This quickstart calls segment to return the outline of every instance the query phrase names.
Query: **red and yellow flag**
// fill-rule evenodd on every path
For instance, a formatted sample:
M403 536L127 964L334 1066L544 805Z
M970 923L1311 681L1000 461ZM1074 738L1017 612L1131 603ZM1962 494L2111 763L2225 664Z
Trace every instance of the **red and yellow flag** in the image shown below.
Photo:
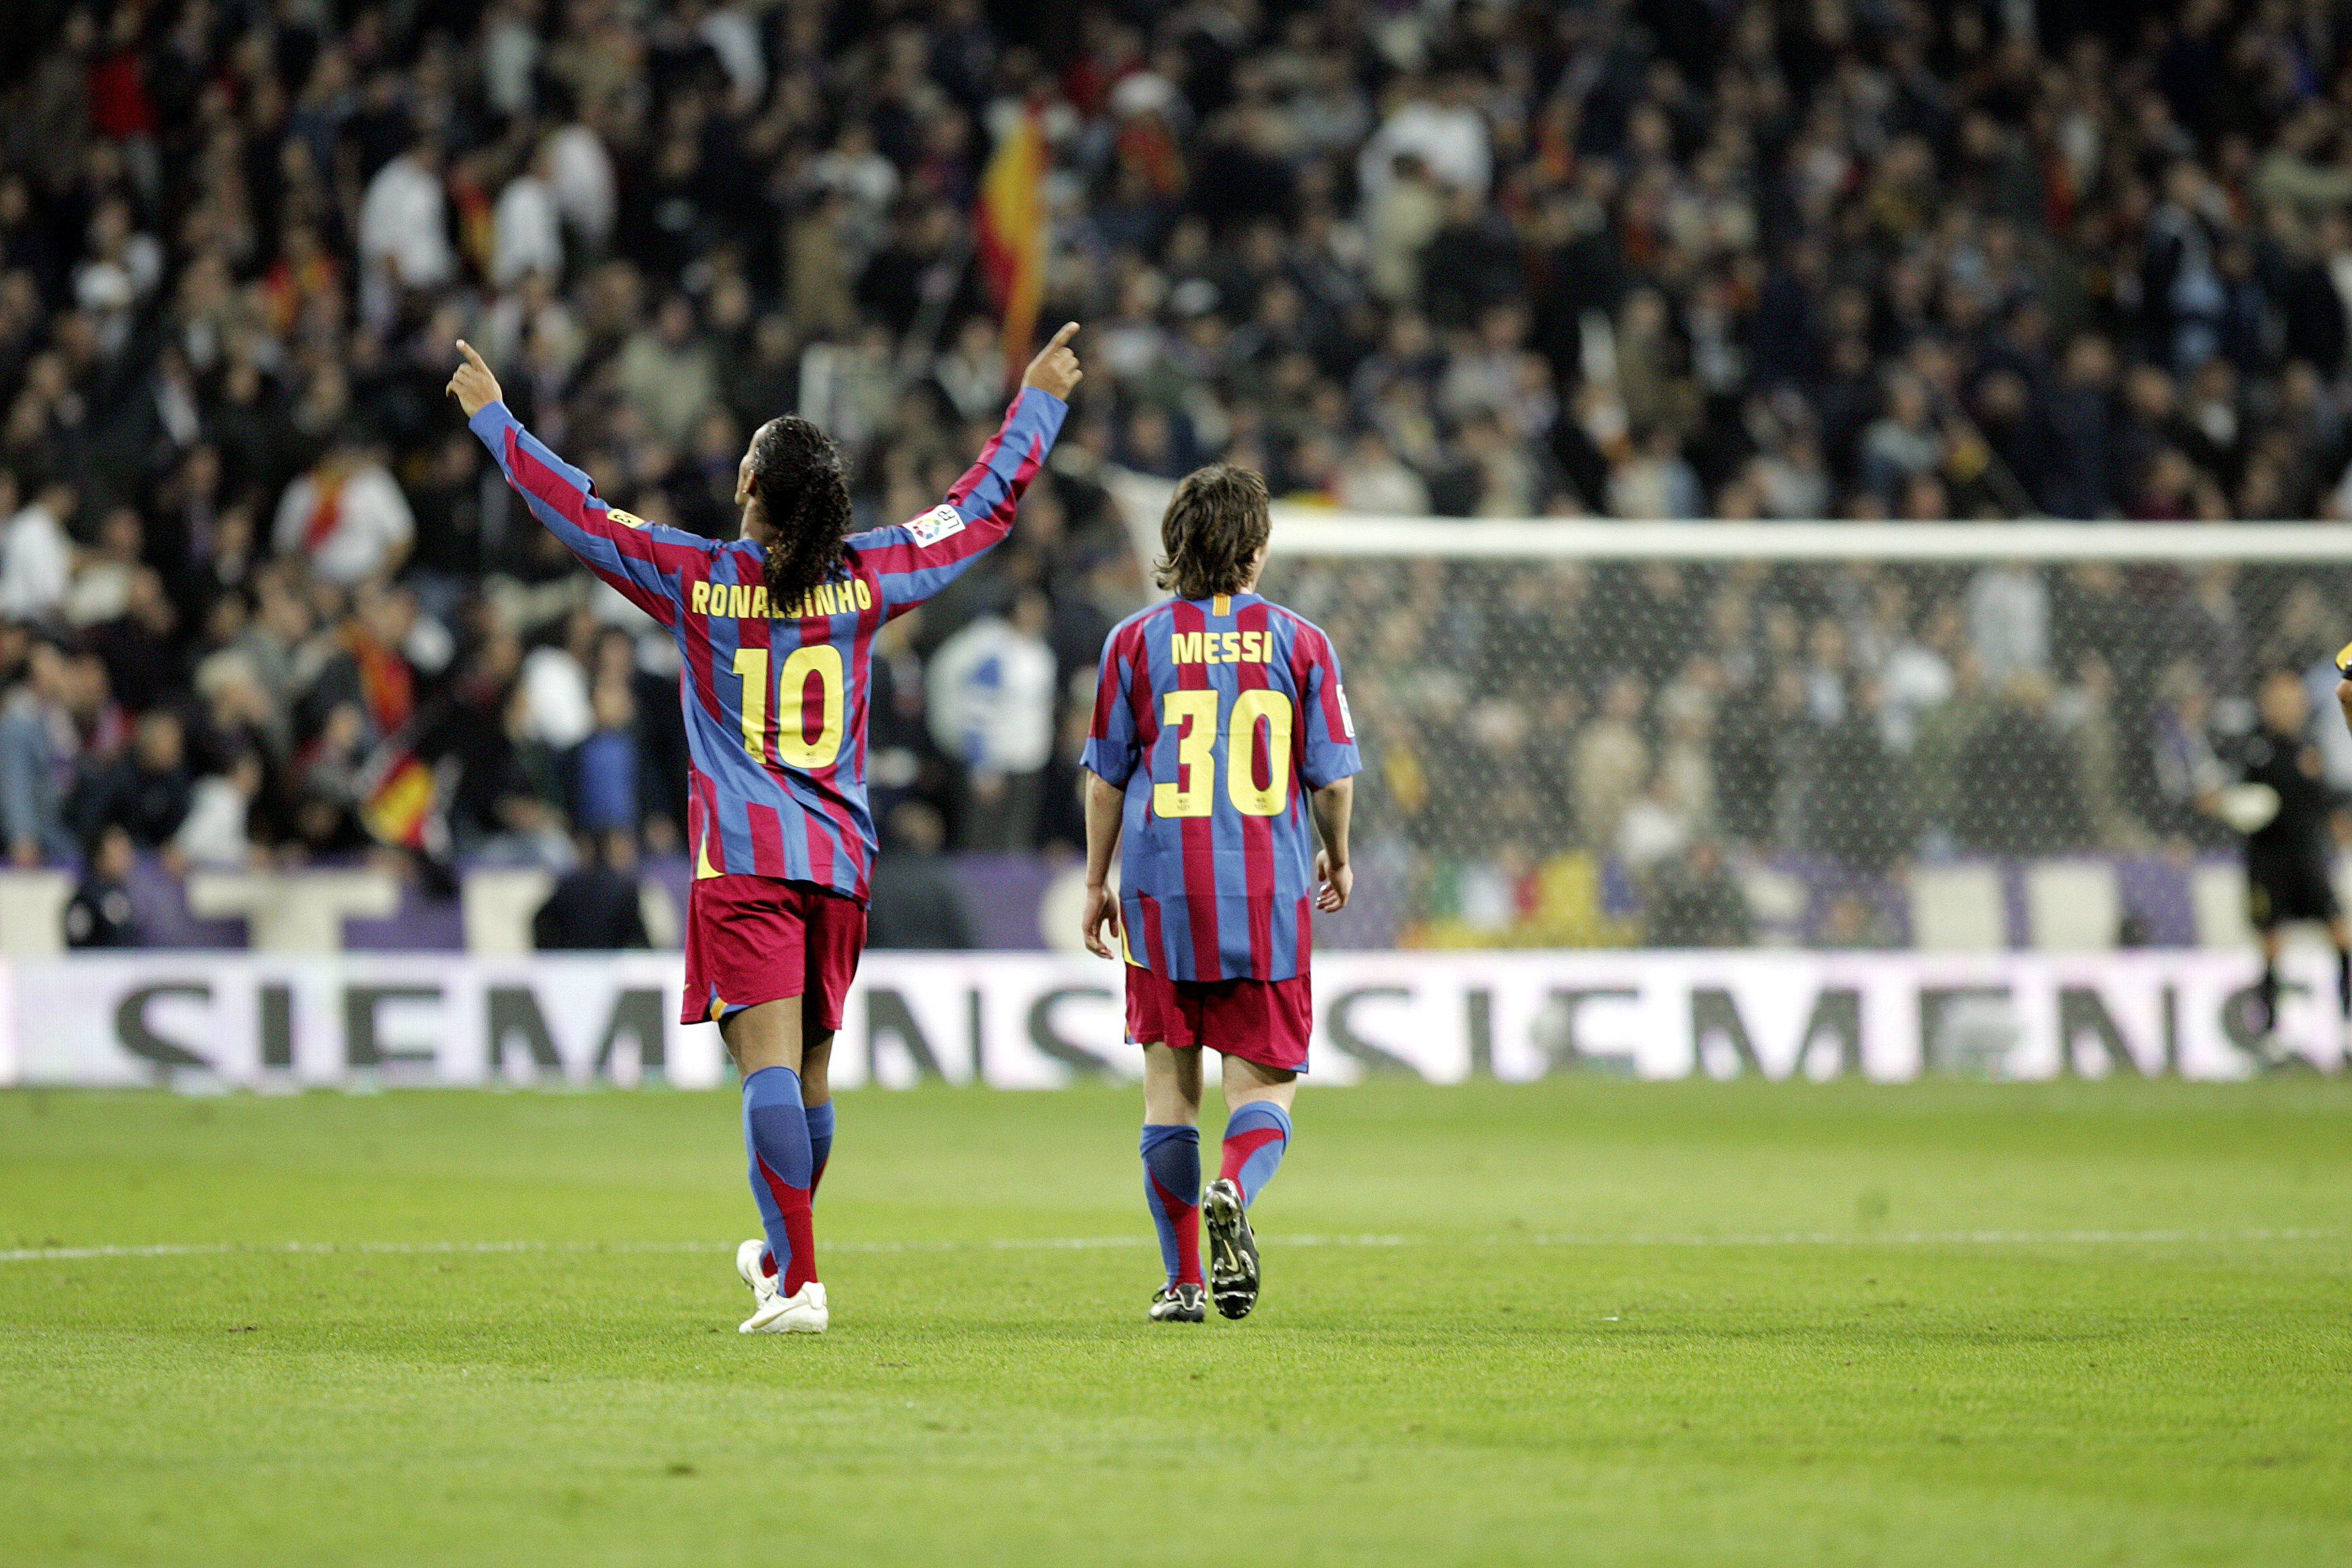
M1044 186L1048 160L1042 117L1035 105L1028 105L1000 141L982 174L976 216L977 246L982 272L1002 316L1003 350L1008 383L1019 375L1029 357L1044 294L1049 225Z
M438 790L434 769L403 746L373 761L358 815L371 835L385 845L423 850L432 847Z

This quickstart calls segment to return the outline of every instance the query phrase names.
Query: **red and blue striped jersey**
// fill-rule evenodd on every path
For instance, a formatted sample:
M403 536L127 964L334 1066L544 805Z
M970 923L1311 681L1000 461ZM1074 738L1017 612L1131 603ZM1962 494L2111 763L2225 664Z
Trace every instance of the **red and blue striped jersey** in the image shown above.
M1325 633L1304 618L1254 594L1160 603L1119 624L1106 641L1084 766L1124 792L1120 900L1129 961L1174 980L1286 980L1307 971L1311 958L1316 837L1306 795L1361 771L1338 659Z
M1019 499L1045 459L1067 411L1063 400L1036 388L1023 388L999 431L939 507L908 522L853 534L833 579L793 603L772 603L763 580L764 551L753 541L716 542L636 518L598 499L587 475L560 459L497 402L483 407L469 423L532 511L594 573L672 631L685 659L680 681L691 759L688 831L698 877L748 873L806 882L866 901L877 842L866 783L871 641L884 623L939 593L1010 531Z

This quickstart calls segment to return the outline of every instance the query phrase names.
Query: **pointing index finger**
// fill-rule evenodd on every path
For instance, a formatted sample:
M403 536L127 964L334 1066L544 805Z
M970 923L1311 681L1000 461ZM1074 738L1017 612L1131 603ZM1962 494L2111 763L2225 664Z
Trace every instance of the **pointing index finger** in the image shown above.
M1074 321L1065 324L1055 334L1046 346L1046 352L1062 347L1080 330L1080 323Z

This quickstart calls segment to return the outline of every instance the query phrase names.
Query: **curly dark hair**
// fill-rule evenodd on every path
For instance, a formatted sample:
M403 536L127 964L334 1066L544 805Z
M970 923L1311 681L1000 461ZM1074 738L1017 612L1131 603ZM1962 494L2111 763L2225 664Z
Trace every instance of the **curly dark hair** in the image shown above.
M1164 557L1154 565L1156 584L1186 599L1200 599L1242 592L1250 579L1253 562L1270 535L1269 491L1265 479L1255 470L1216 462L1197 469L1178 483L1160 524Z
M812 422L793 415L770 420L754 434L750 453L761 514L774 534L765 555L763 574L771 604L790 604L832 577L841 561L854 514L843 460L834 442Z

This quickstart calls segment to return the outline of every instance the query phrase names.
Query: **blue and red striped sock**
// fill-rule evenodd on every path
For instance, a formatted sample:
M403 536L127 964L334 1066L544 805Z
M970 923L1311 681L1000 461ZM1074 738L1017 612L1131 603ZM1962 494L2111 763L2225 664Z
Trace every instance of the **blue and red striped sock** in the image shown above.
M783 1279L780 1288L787 1297L817 1278L811 1215L812 1151L798 1074L779 1065L747 1075L742 1085L745 1137L750 1162L750 1180L762 1216L772 1266L780 1267Z
M1140 1151L1146 1173L1146 1196L1158 1232L1169 1284L1204 1284L1200 1251L1199 1201L1201 1169L1198 1128L1190 1125L1146 1124L1141 1131Z
M829 1101L822 1105L804 1108L811 1149L811 1167L809 1192L812 1203L824 1173L834 1141L835 1113L833 1103ZM772 1279L778 1272L773 1247L770 1247L762 1250L761 1264L762 1273Z
M813 1197L821 1182L828 1163L834 1142L835 1121L834 1103L829 1100L825 1104L805 1108L805 1120L812 1152L811 1191Z
M1260 1100L1246 1102L1230 1115L1223 1136L1220 1177L1234 1179L1241 1190L1245 1207L1252 1203L1277 1171L1291 1135L1292 1124L1288 1112L1276 1102Z

